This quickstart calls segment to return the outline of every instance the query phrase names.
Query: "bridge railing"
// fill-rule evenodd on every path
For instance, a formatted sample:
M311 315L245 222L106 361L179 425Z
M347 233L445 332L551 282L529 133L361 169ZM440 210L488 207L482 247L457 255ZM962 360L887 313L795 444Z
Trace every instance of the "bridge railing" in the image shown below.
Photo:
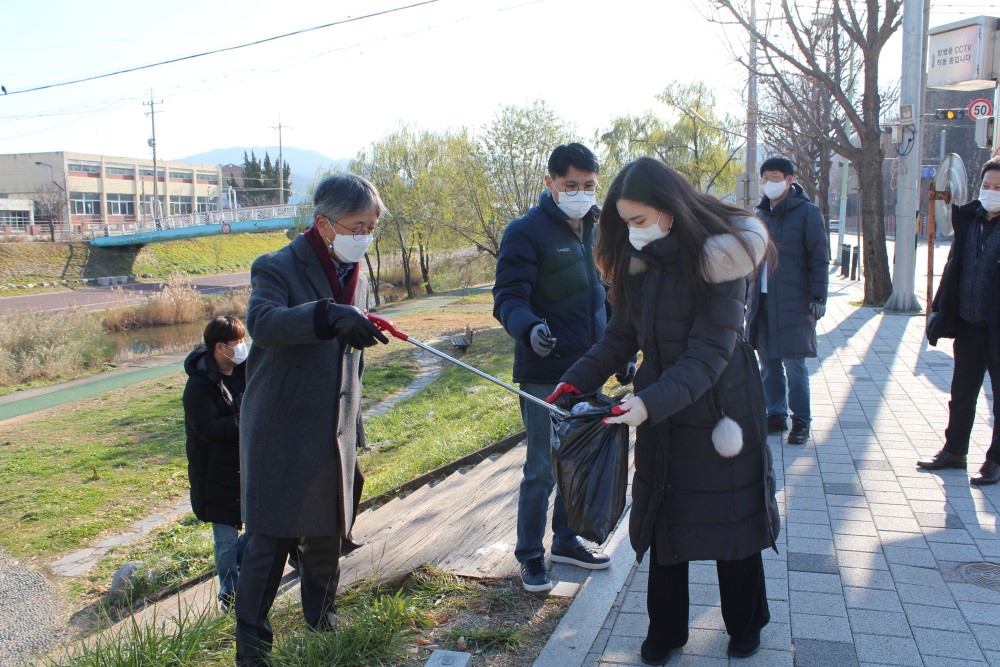
M288 204L279 206L273 205L170 215L154 219L148 216L145 220L107 222L87 225L92 236L119 236L166 229L179 229L200 226L220 225L227 223L302 217L305 221L311 217L312 206L308 204Z

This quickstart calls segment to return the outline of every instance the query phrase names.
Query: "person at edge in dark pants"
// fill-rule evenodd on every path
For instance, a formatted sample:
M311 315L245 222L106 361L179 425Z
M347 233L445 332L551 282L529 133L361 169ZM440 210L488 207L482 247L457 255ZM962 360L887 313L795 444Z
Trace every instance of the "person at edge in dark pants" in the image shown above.
M985 376L988 371L993 391L994 426L991 443L980 471L970 478L971 483L979 486L996 484L1000 479L1000 412L997 401L1000 396L1000 303L997 296L1000 292L1000 233L996 233L1000 218L1000 158L993 158L982 166L979 198L961 207L952 206L954 238L928 318L926 333L930 345L935 345L940 338L954 338L954 365L949 406L949 418L943 447L933 458L918 461L917 465L923 469L966 468L976 405Z
M493 314L514 341L513 379L525 392L542 399L552 392L560 375L601 337L607 323L606 294L592 256L598 212L596 201L599 165L593 153L580 143L572 143L556 147L549 157L545 186L537 205L505 227L497 259ZM554 435L548 410L522 398L520 408L527 435L526 458L519 493L515 557L519 563L523 587L530 592L546 592L552 588L545 561L544 538L549 501L555 483L551 463L551 448ZM552 527L552 560L590 569L603 569L610 566L610 557L586 547L568 526L562 497L557 491L553 506ZM617 370L622 372L621 379L630 380L624 361Z
M240 502L239 439L240 404L246 385L244 362L248 352L244 339L246 332L244 324L236 317L220 316L212 319L204 329L203 343L185 358L184 368L188 376L182 398L185 416L186 448L192 510L198 519L212 524L215 567L219 582L218 598L223 612L231 608L235 594L241 559L246 540L246 533L240 533L242 526Z
M252 264L247 326L253 341L247 364L247 385L241 412L240 433L243 519L249 536L236 591L236 662L242 667L263 667L272 648L273 632L268 618L290 549L297 549L303 617L309 627L319 630L333 629L336 623L336 595L342 554L354 548L351 532L364 481L357 464L356 451L365 445L361 401L364 348L389 341L364 314L370 290L359 264L374 236L384 206L375 187L361 177L349 174L326 177L315 187L313 225L280 250L260 257Z
M755 354L743 338L746 293L756 271L773 252L764 224L746 212L698 191L672 168L652 158L641 158L625 166L611 186L604 206L596 248L597 265L611 285L612 318L602 339L564 374L548 402L599 388L608 374L639 350L644 353L634 381L635 395L615 406L605 423L624 423L636 428L633 500L628 534L639 561L650 551L647 603L649 626L639 654L645 665L661 665L688 640L688 563L693 560L716 560L723 618L729 635L728 656L743 658L758 652L761 630L770 620L761 550L774 546L780 527L771 454L767 442L763 391Z
M792 445L804 445L809 438L811 419L810 385L806 359L817 357L816 324L825 314L828 289L829 240L820 208L808 200L800 185L793 182L794 165L783 157L772 157L762 163L760 170L763 196L754 213L765 223L776 250L776 260L765 265L750 292L748 306L748 341L758 351L768 419L768 433L779 433L787 430L787 418L790 411L792 424L787 440Z

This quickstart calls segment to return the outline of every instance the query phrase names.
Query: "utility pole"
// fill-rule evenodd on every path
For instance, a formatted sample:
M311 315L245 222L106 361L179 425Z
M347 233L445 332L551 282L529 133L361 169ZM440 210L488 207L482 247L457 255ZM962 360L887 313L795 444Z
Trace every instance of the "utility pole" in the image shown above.
M151 110L145 114L150 116L152 128L152 137L147 141L152 150L153 170L153 199L151 208L154 222L154 227L157 220L157 209L159 205L158 194L158 173L156 151L155 122L155 106L156 102L152 99L152 89L151 89L149 102L143 102L144 106L148 105ZM162 105L162 99L158 102Z
M896 148L899 158L896 218L895 254L893 272L893 290L885 306L885 312L909 313L920 310L915 294L916 236L919 205L924 76L926 68L925 48L926 44L925 18L929 13L929 0L904 0L903 15L903 58L900 103L900 143Z
M279 134L279 146L278 167L277 172L279 187L279 205L284 205L284 174L283 153L282 132L282 128L286 128L293 129L288 126L282 126L280 115L279 113L279 122L278 126L272 126L271 129L277 129Z
M747 93L748 98L745 177L743 197L743 205L746 210L750 210L756 204L754 183L758 182L759 178L756 172L758 98L757 69L757 41L755 33L751 30L749 48L749 71ZM750 23L756 31L757 20L755 0L750 0Z

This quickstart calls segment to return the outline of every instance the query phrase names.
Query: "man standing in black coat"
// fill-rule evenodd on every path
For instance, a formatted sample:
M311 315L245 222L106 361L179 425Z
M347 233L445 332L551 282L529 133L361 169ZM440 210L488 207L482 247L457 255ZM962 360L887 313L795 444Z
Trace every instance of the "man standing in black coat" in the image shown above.
M792 427L787 440L789 444L803 445L809 438L811 416L809 377L805 359L817 357L816 322L825 315L828 286L829 240L821 211L808 199L799 185L793 182L794 166L787 158L773 157L763 161L760 169L763 196L755 212L765 223L779 256L774 266L766 265L758 274L750 295L748 321L749 341L758 352L765 397L769 434L787 430L787 415L791 411Z
M247 357L247 348L243 340L247 332L243 324L237 317L219 316L209 322L203 333L204 344L190 353L183 364L188 377L182 399L185 415L186 445L192 510L198 519L212 523L216 572L219 578L219 600L223 611L227 611L233 602L239 570L239 562L245 535L238 536L242 526L240 502L239 439L239 405L246 385L244 361Z
M509 223L504 232L497 261L494 294L494 315L515 341L513 377L523 391L543 399L553 391L562 374L603 336L606 327L605 290L599 278L593 255L597 213L596 194L599 166L591 150L578 143L557 146L549 158L544 193L527 214ZM549 500L554 484L551 460L552 430L548 410L522 398L520 405L527 436L527 452L519 495L516 558L519 562L523 586L529 592L545 592L553 587L547 573L543 543ZM590 569L605 569L611 564L607 555L590 551L568 527L563 502L557 491L553 512L552 560Z
M969 479L973 485L991 485L1000 481L1000 433L997 429L1000 411L996 401L1000 393L1000 307L996 298L1000 291L1000 233L994 233L1000 220L1000 158L995 158L983 164L979 199L952 209L954 239L931 309L926 331L929 343L935 346L939 338L954 338L954 366L949 407L949 418L943 449L930 459L918 461L917 465L923 469L965 468L977 401L985 375L988 370L993 391L994 430L991 443L980 471Z

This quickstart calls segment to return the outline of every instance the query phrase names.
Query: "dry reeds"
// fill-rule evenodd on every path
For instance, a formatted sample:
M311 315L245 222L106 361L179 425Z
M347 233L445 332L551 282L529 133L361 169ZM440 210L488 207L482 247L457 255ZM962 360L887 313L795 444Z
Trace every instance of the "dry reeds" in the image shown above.
M103 327L109 331L120 331L144 327L165 325L199 321L206 318L206 307L205 302L188 280L178 275L169 279L163 289L149 297L139 305L129 305L125 292L119 287L115 288L117 305L104 311Z
M100 320L79 308L57 313L47 314L19 311L8 312L0 317L0 386L11 386L75 376L101 366L113 357L116 345L104 335Z

